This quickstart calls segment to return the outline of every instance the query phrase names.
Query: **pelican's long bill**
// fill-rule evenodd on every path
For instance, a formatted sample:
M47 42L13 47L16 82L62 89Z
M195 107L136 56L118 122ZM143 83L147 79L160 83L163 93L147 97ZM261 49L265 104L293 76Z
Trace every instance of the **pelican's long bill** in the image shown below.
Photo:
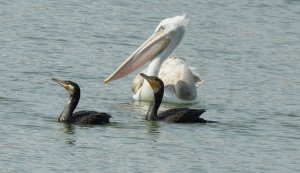
M166 37L168 36L162 31L158 31L154 33L146 40L148 41L145 42L119 66L117 70L111 74L108 78L104 80L104 83L108 83L110 81L118 79L125 76L134 71L155 57L162 51L170 44L170 39Z

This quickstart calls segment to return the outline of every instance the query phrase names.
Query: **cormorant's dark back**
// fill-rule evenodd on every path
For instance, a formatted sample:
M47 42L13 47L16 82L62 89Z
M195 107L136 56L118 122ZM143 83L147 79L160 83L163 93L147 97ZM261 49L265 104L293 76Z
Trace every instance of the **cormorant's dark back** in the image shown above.
M59 122L69 123L82 124L102 124L109 123L109 118L111 118L110 114L100 112L90 111L81 111L73 113L79 101L80 97L80 88L78 84L74 82L70 81L59 80L54 78L52 78L53 81L59 84L65 88L69 93L69 100L65 107L63 111L60 115L58 119Z

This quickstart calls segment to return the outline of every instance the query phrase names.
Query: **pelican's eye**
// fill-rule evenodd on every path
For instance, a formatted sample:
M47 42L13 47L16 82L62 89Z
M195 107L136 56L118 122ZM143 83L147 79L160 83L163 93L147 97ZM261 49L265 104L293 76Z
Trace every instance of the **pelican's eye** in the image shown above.
M165 26L161 25L163 26L160 26L158 31L162 31L165 30Z

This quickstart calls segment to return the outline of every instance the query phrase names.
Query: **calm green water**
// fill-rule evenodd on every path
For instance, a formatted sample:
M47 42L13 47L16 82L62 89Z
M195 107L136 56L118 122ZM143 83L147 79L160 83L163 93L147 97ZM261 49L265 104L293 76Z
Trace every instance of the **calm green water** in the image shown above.
M0 162L1 172L226 172L230 173L235 172L299 172L300 146L300 0L254 1L150 1L123 2L113 1L46 0L8 1L1 0L0 5L0 48L1 68L0 81ZM150 122L143 120L149 103L134 103L131 98L130 83L134 74L106 85L102 81L140 44L152 33L161 19L185 13L190 20L184 40L175 53L185 58L188 64L194 67L204 80L204 84L198 88L199 102L189 107L208 109L203 117L210 120L218 120L220 124L170 124L162 122ZM82 97L77 110L87 109L109 112L113 117L111 125L99 126L68 126L57 122L57 118L63 108L67 98L67 92L52 81L51 77L76 81L82 87ZM161 109L173 107L176 105L163 104Z

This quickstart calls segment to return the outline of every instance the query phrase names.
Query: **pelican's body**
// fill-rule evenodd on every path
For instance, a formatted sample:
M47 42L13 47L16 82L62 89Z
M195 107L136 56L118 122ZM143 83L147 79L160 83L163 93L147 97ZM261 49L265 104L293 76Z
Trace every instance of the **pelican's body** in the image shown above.
M172 57L168 58L172 53L183 38L187 21L184 16L174 16L176 17L164 19L164 20L160 22L152 36L143 44L130 56L126 59L116 71L104 81L107 82L123 77L134 71L146 63L150 61L149 66L143 71L146 75L153 76L159 76L165 83L166 90L164 98L164 101L180 103L195 102L197 96L196 83L200 81L194 79L200 79L200 77L196 77L182 59ZM153 96L152 90L148 83L142 80L138 77L133 80L132 89L134 91L133 98L135 100L151 100Z
M59 122L69 123L82 124L102 124L109 123L109 118L112 118L109 114L101 112L91 111L81 111L73 113L75 109L76 108L80 98L80 88L78 84L74 82L70 81L65 81L52 78L52 80L64 87L70 94L68 103L66 105L63 111L60 115L58 119Z
M148 76L142 73L140 75L145 79L146 79L149 84L151 87L153 92L152 95L154 94L154 103L152 103L146 116L146 120L159 121L164 121L176 123L201 123L214 122L212 121L208 121L200 117L205 111L205 109L200 109L180 108L176 108L167 110L162 112L158 114L158 110L162 101L164 92L164 84L162 80L157 77L153 76Z
M199 75L192 72L183 59L175 56L171 56L164 61L160 69L158 76L164 83L164 94L163 101L166 102L185 103L194 102L197 97L197 85L201 84L202 80ZM132 82L133 100L144 100L151 101L153 98L153 93L151 88L147 88L142 94L141 86L143 85L144 79L140 75L136 75ZM147 69L145 69L141 72L146 73Z

